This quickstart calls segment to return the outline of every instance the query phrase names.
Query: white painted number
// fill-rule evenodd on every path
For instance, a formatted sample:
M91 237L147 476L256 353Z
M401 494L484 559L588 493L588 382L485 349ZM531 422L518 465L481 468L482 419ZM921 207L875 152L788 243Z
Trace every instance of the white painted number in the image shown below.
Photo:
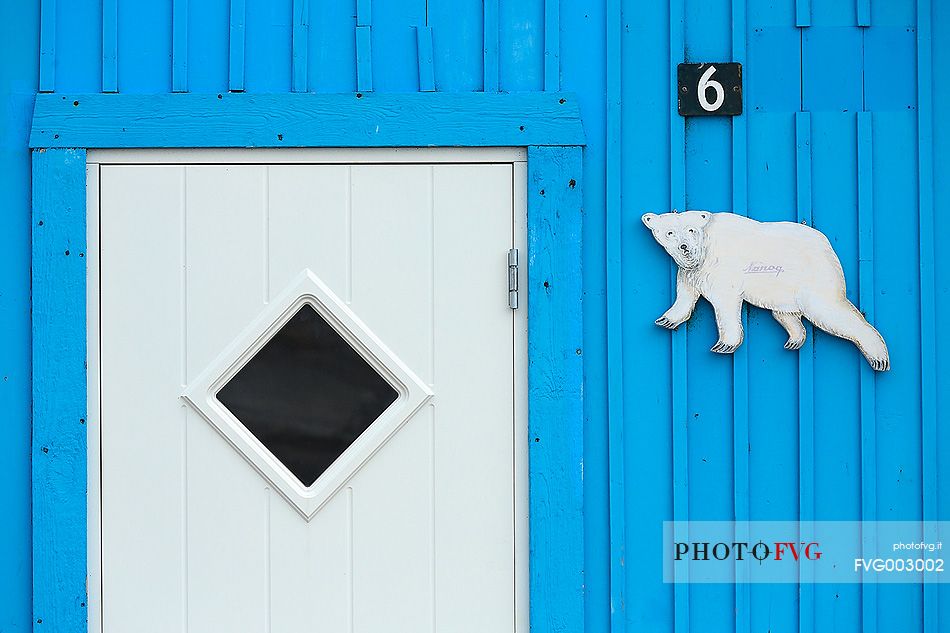
M698 84L698 97L701 107L708 112L712 112L717 110L722 106L725 96L725 92L722 84L717 81L710 79L717 70L715 66L711 65L702 75ZM715 101L711 103L707 98L707 89L713 89L716 94Z

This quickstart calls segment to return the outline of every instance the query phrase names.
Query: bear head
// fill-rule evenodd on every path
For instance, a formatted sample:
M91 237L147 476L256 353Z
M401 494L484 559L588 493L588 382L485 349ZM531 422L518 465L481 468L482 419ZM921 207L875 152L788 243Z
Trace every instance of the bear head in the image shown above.
M651 230L654 238L667 252L682 269L691 270L698 268L703 262L707 243L706 227L713 215L706 211L687 211L680 213L675 211L661 214L646 213L641 218L645 226Z

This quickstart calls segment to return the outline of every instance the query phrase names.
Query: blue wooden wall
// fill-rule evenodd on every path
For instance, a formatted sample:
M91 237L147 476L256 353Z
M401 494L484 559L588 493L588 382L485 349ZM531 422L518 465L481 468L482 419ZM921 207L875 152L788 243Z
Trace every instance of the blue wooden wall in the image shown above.
M661 583L661 521L677 519L950 519L950 457L946 408L950 396L949 335L940 329L950 313L950 273L937 267L937 236L950 232L950 118L934 105L950 103L950 87L936 81L950 62L950 4L939 0L385 0L42 0L0 3L0 98L4 104L0 144L0 508L0 632L31 630L30 560L29 155L25 142L34 91L151 93L190 92L505 91L568 90L579 95L588 143L585 155L585 516L588 631L712 632L913 631L932 633L950 628L950 590L914 586L742 585L673 586ZM708 352L716 337L711 311L703 302L689 324L672 335L652 324L671 302L671 264L639 223L641 213L687 207L741 212L757 219L805 221L826 233L842 258L852 300L871 317L889 342L893 370L874 376L851 345L814 331L800 354L782 350L785 335L764 311L748 311L746 343L733 358ZM671 84L676 62L731 59L744 62L745 115L683 121L676 113Z

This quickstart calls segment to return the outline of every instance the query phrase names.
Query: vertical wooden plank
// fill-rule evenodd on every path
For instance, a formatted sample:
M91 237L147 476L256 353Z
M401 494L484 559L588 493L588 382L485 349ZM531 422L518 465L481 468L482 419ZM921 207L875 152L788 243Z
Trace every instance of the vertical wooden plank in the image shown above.
M499 47L501 52L499 60L500 89L505 92L542 91L544 87L545 57L544 52L545 0L520 0L516 2L499 1Z
M581 275L582 151L580 147L530 147L528 151L528 322L530 546L530 622L532 631L582 631L584 626L583 452L583 362L578 350L582 349ZM558 384L556 395L548 386Z
M184 493L187 522L187 595L200 598L187 601L189 630L265 631L269 596L269 501L274 491L246 461L202 416L191 413L187 421L186 450L187 488ZM185 204L185 253L187 269L184 292L186 327L186 382L194 379L254 320L264 306L263 291L267 274L261 229L266 211L266 169L259 165L187 165L186 169ZM213 209L227 209L228 223L223 223ZM246 579L244 583L228 584L233 577ZM220 591L227 584L229 592Z
M55 84L55 51L56 29L56 0L42 0L40 6L40 48L39 81L38 92L53 92Z
M814 519L815 498L814 469L815 465L814 394L814 328L805 320L806 339L799 353L798 383L799 425L799 518L804 533L810 533L809 526ZM811 226L812 222L811 133L811 121L809 112L798 112L795 117L796 137L796 166L797 218L800 223ZM799 633L812 633L815 629L815 600L813 568L803 564L799 571L800 586L799 591L800 608Z
M484 19L486 7L484 0L430 0L424 4L424 21L416 22L432 28L434 85L442 92L469 92L482 90L484 79L484 50L485 46Z
M749 540L750 494L749 345L742 345L733 355L733 445L735 538L737 542ZM744 109L740 116L732 118L732 200L733 212L742 215L748 215L748 123L748 110ZM747 559L743 561L736 560L735 613L735 632L751 632L751 589L748 583L751 562ZM741 63L746 69L747 0L733 0L731 4L732 48L733 61ZM744 305L742 314L743 330L748 332L748 306Z
M873 194L873 168L872 113L860 111L857 116L858 197L859 307L870 323L874 323ZM877 521L877 439L875 404L875 371L866 363L862 363L860 377L861 476L861 508L862 522ZM877 629L877 587L875 577L864 578L862 586L862 630L867 633L875 633ZM872 530L862 529L862 551L870 558L876 550L876 534Z
M358 25L356 28L356 55L357 77L357 90L363 92L373 91L372 62L371 37L371 25Z
M432 407L435 418L433 479L434 499L434 578L437 603L434 632L467 629L474 631L505 631L516 618L513 581L516 571L512 526L516 525L515 472L511 467L486 467L487 464L509 465L514 451L528 443L515 440L513 429L521 439L527 430L525 418L512 426L512 413L517 409L512 387L518 379L510 356L499 352L499 346L512 339L512 317L522 316L496 304L498 274L506 263L503 255L512 244L512 166L496 165L436 165L432 172L432 321L435 325L432 364L433 389L439 399ZM484 369L485 376L460 378L456 369L460 358ZM494 395L477 405L470 400L473 390ZM472 600L472 587L480 587L478 600Z
M795 11L796 19L795 26L800 27L807 27L811 25L811 0L795 0Z
M339 93L356 91L356 39L354 34L357 21L351 3L323 2L314 8L314 14L319 18L312 21L309 30L310 39L309 50L311 58L308 64L309 82L309 89L316 92Z
M416 31L419 77L419 90L423 92L430 92L435 91L435 86L433 68L433 56L432 27L426 26L417 26Z
M121 35L117 41L117 53L116 57L117 75L122 81L121 92L126 93L161 94L170 92L172 87L173 4L169 1L161 2L131 2L127 0L118 0L117 29Z
M432 479L433 457L432 444L436 405L418 410L353 477L354 611L355 631L383 631L395 620L411 631L430 631L433 608L433 580ZM425 382L434 382L431 372L434 351L432 293L432 168L427 165L360 165L351 169L351 257L352 309L372 332L389 345L395 354ZM394 214L388 202L398 190L402 213ZM405 270L420 271L409 280L402 274ZM385 522L387 530L379 531L379 522ZM393 481L394 472L400 473L399 482Z
M937 488L938 469L937 399L936 310L934 177L933 63L932 40L932 0L917 0L917 78L919 201L920 312L921 326L921 393L922 470L923 521L934 522L939 519ZM934 633L939 630L937 585L925 580L923 591L923 633ZM939 539L934 525L923 534L923 539L933 543Z
M428 25L426 0L403 0L399 2L383 2L373 3L371 27L368 22L364 25L371 29L373 58L371 90L386 92L415 92L418 88L417 61L415 51L415 34L412 29L413 25ZM444 36L443 31L437 29L436 33Z
M244 91L245 81L245 0L231 0L230 9L229 68L229 79L228 90L234 92Z
M357 76L357 90L363 92L368 92L373 90L372 69L371 34L371 26L356 26L356 33Z
M626 518L623 379L622 278L621 259L623 231L621 198L622 118L621 96L622 70L621 46L622 28L621 0L607 0L606 65L607 118L606 125L606 269L607 291L606 295L607 343L608 483L609 523L610 626L612 631L621 632L625 626L625 593L626 579L625 566Z
M484 76L483 91L488 92L497 92L499 87L499 0L484 0L484 35L484 55L483 68Z
M371 26L373 22L372 17L372 0L356 0L357 26Z
M686 359L687 353L686 328L681 327L672 333L672 418L673 440L673 519L678 522L689 521L688 417L687 408L687 374ZM670 139L670 205L672 209L685 210L686 176L685 131L685 120L677 113L677 100L671 98L669 113ZM671 0L669 5L670 85L675 87L677 67L685 58L685 0ZM688 566L677 566L676 571L674 593L674 633L690 633ZM674 540L688 543L689 535L684 524L678 524L674 531ZM671 293L675 293L677 267L671 263Z
M185 89L191 92L202 93L219 93L228 90L229 80L230 46L230 19L226 17L230 10L230 0L206 0L201 2L193 1L187 3L187 51Z
M118 92L117 79L117 41L118 25L117 0L102 0L102 92L107 93Z
M857 26L862 27L867 27L871 26L871 0L856 0L857 4L856 3Z
M310 8L309 0L293 0L292 49L292 88L294 92L307 92L308 84L309 34Z
M560 87L560 0L545 0L544 9L544 91L558 91Z
M81 149L42 149L33 151L32 259L33 409L32 474L33 562L33 610L35 631L78 631L86 629L87 613L86 569L87 526L86 487L87 456L86 421L86 190L86 151Z
M99 200L90 208L99 210L100 262L99 283L93 305L100 305L99 332L99 425L89 428L99 430L101 491L92 508L102 516L101 593L96 596L107 630L176 631L187 616L183 580L187 564L185 494L187 481L185 432L189 411L179 397L184 383L185 329L184 272L187 268L184 246L186 167L178 165L102 165ZM145 256L137 236L145 235L156 248ZM149 494L143 497L139 471L150 475ZM128 300L147 286L151 302Z
M0 460L4 473L0 504L4 508L0 524L0 620L12 631L31 631L32 587L29 573L33 553L31 549L31 421L32 391L30 358L32 345L30 308L31 224L31 153L24 148L29 134L38 79L40 23L39 0L5 4L3 30L12 36L0 39L6 79L0 85L0 102L5 103L4 130L0 137L0 191L4 192L4 210L0 218L0 270L4 271L3 290L0 294L0 364L3 368L0 383L0 409L3 413L3 441L0 445Z
M172 21L173 27L172 62L172 92L187 92L188 88L187 74L188 62L188 0L173 0L173 16Z
M268 301L282 292L303 269L310 269L338 296L345 298L350 265L350 167L346 165L271 165L267 167L266 241ZM344 488L308 522L302 521L292 506L275 496L271 505L271 623L273 631L331 630L349 633L351 570L349 552L343 545L349 537L348 502L350 491ZM332 213L314 213L318 206L336 211Z

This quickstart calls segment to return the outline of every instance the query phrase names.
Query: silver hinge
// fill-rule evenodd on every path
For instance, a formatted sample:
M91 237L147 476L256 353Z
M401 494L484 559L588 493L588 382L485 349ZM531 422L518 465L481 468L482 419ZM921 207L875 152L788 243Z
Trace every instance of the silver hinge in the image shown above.
M512 247L508 252L508 304L511 309L516 309L519 307L518 284L518 249Z

